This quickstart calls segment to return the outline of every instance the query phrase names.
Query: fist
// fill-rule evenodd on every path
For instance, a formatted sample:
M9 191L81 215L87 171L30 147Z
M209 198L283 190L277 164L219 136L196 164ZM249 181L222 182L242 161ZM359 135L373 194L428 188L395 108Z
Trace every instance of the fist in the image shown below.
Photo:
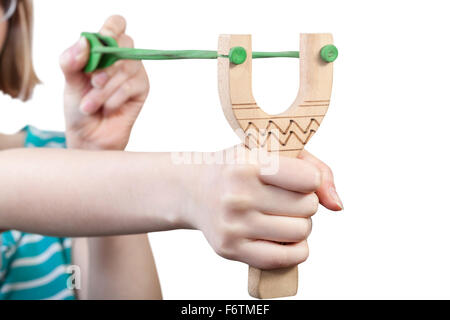
M318 211L319 199L315 192L319 190L322 183L322 175L320 170L313 164L305 160L280 157L278 161L278 170L269 175L262 174L262 165L255 163L248 163L218 166L212 166L208 174L209 181L203 181L206 188L201 189L202 199L208 202L202 210L196 211L196 227L203 231L208 241L218 254L227 259L238 260L261 269L270 269L286 267L299 264L305 261L309 255L307 239L311 232L312 224L311 217Z

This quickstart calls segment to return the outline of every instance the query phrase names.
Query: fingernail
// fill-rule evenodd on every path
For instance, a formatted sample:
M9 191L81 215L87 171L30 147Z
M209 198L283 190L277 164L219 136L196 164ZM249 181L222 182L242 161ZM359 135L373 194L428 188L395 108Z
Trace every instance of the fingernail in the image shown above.
M335 187L331 186L333 187L330 187L329 192L330 195L342 211L344 208L342 202L336 191Z
M84 114L89 115L93 112L95 108L95 104L91 101L88 100L88 101L83 102L80 107L81 112Z
M101 73L94 75L91 80L91 83L94 88L100 89L104 87L109 78L108 74L105 72L101 72Z
M85 53L86 55L88 45L87 42L86 38L82 37L81 37L77 43L75 47L75 60L78 61L79 61L85 58Z

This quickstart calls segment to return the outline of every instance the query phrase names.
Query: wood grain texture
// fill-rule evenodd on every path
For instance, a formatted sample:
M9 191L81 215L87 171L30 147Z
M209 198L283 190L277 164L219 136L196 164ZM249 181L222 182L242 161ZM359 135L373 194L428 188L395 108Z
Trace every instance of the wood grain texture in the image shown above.
M324 62L320 57L320 50L323 46L334 43L331 34L300 34L300 86L298 94L293 103L285 112L275 115L269 115L258 106L253 96L252 89L252 59L248 58L243 64L237 65L231 64L227 58L222 57L218 58L219 95L224 113L228 121L234 130L244 130L244 143L248 148L259 147L265 148L270 152L279 152L281 156L296 157L318 129L328 109L331 94L333 73L333 64ZM261 270L250 267L248 288L251 296L258 298L274 298L296 295L298 286L298 269L296 265L295 267L276 270ZM252 56L251 35L221 35L219 39L218 55L227 55L231 47L240 46L245 48L248 56Z

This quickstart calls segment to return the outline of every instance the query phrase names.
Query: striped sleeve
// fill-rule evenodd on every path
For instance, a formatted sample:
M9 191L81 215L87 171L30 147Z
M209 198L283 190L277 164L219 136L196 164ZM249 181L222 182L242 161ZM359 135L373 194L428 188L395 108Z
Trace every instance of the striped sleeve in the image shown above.
M5 273L6 269L6 260L5 255L7 251L7 248L5 244L4 246L3 239L3 235L1 235L0 238L0 282L1 284L4 280Z
M42 236L33 234L22 233L21 237L14 245L15 249L9 259L7 271L5 277L0 286L0 299L28 300L43 299L74 299L74 295L70 285L70 275L68 271L70 260L66 259L66 250L71 247L70 239L66 239Z
M61 132L40 130L32 126L28 125L21 130L26 133L25 144L24 142L26 148L66 148L66 139L64 133Z

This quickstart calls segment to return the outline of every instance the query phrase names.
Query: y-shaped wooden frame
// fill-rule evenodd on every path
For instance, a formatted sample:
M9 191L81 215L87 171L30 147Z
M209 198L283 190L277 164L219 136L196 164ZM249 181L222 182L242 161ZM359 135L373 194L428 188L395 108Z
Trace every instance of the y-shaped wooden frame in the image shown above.
M331 34L300 34L300 88L296 99L289 109L279 115L269 115L259 108L255 101L252 91L252 57L251 35L220 35L218 55L227 55L232 47L240 46L246 49L248 57L244 63L239 65L230 64L228 58L218 57L219 92L222 106L227 119L234 130L243 130L248 135L265 129L265 138L257 137L253 140L258 146L267 148L269 152L278 151L282 156L297 157L306 144L319 127L328 109L332 89L333 65L322 60L320 56L320 51L323 46L334 43ZM298 266L289 268L273 270L260 270L250 266L248 287L250 295L257 298L270 298L292 296L297 293L298 285ZM272 133L275 137L269 143L265 143ZM244 140L247 146L249 136Z

